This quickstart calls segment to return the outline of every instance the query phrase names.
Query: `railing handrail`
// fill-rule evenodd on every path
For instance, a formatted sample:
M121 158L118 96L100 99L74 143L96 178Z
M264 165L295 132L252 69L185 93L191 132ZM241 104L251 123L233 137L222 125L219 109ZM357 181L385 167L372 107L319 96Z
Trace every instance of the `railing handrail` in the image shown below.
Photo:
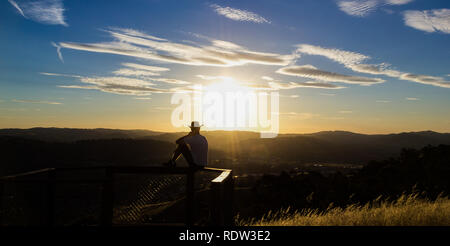
M197 169L193 169L189 167L175 167L167 168L169 167L149 166L130 166L105 166L83 167L69 167L49 168L45 168L27 172L11 175L0 177L0 180L6 180L29 176L37 174L44 173L49 171L62 170L85 170L106 169L110 168L116 173L143 173L152 174L150 173L159 174L187 174L193 170L197 171L220 172L222 173L227 172L231 172L231 169L225 169L206 167L201 168Z
M11 175L0 177L0 181L2 181L14 179L21 177L31 176L32 175L49 172L50 171L56 170L56 168L43 168L45 169L40 169L32 171L21 173L13 175Z
M170 167L148 166L116 166L113 165L109 166L77 167L47 168L37 170L8 176L0 177L0 184L10 181L17 181L14 179L45 173L49 174L46 180L28 180L31 182L46 182L49 186L49 190L54 190L54 183L70 181L57 179L55 173L58 170L87 170L104 169L106 172L106 179L103 177L97 180L103 183L104 189L106 193L102 195L103 199L102 206L105 206L102 213L102 225L111 225L113 206L112 208L114 174L123 174L127 173L132 174L183 174L187 175L187 224L192 224L192 217L194 189L194 173L198 171L217 172L221 174L212 180L211 179L213 204L216 204L217 208L213 208L214 216L213 221L218 224L230 224L225 221L224 216L228 217L232 215L232 208L227 209L226 213L220 211L225 206L224 201L229 207L232 199L233 182L232 169L225 169L206 167L199 168L183 167ZM228 191L225 194L225 201L218 195L223 193L224 189ZM97 179L88 179L93 183ZM53 213L53 208L51 208L51 214ZM49 198L53 202L53 197Z
M211 182L215 183L219 183L223 182L231 175L232 171L230 170L223 170L221 174L211 181Z

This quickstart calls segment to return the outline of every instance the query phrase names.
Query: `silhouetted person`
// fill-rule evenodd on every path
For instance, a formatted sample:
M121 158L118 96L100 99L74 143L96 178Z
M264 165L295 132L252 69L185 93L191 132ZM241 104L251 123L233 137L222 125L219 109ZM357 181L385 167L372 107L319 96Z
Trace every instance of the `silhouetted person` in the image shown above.
M163 164L166 166L172 167L176 166L176 161L182 154L188 163L190 167L197 168L201 168L207 166L208 148L208 144L207 140L204 136L200 135L200 125L198 121L192 121L190 126L191 132L187 135L176 140L177 147L174 151L171 159L166 163Z

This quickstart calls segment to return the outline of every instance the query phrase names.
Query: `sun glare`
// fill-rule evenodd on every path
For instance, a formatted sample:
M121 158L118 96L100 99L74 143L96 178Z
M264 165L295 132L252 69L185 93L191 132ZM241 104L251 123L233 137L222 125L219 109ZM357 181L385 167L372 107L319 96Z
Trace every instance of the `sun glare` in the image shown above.
M255 98L257 94L257 88L247 86L247 83L237 80L231 77L225 76L220 76L216 81L212 81L212 83L202 86L201 93L197 95L197 100L208 94L217 95L214 97L220 97L224 100L223 104L217 105L209 105L208 108L216 107L215 109L223 114L224 118L222 119L224 122L228 119L237 119L236 111L234 111L238 109L235 107L241 107L237 110L249 110L248 104L237 106L231 102L227 101L227 97L231 95L234 96L238 95L237 97L233 97L239 100L245 98L244 100L247 100L249 94L254 94ZM238 126L229 126L231 125L223 126L211 126L209 120L205 118L203 120L207 129L210 130L249 130L258 131L260 127ZM246 112L244 117L249 117L253 112ZM218 107L223 108L222 112ZM235 110L227 110L231 108ZM244 102L249 103L248 100Z
M219 81L211 83L211 84L204 86L203 91L206 92L239 92L237 91L249 93L247 92L253 92L255 91L251 88L244 85L240 82L231 77L222 77Z

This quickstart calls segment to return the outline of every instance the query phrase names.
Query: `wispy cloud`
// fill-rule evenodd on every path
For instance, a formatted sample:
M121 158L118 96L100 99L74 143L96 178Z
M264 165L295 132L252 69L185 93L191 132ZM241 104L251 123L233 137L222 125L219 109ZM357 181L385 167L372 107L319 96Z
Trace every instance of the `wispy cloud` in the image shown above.
M402 74L402 72L395 70L389 69L390 64L382 63L380 64L351 64L346 67L350 68L352 70L357 72L370 74L377 75L385 75L391 77L400 77Z
M324 82L313 81L301 82L284 82L268 77L269 78L262 78L268 82L264 82L264 84L239 81L242 86L250 87L257 90L285 90L299 88L308 88L331 89L341 89L346 87L344 87ZM225 81L228 79L232 79L231 77L223 76L196 75L201 79L214 81L216 80ZM293 98L298 97L298 95L294 95Z
M370 57L359 53L332 48L326 48L319 46L312 45L306 44L298 44L297 47L297 52L298 52L310 55L316 55L323 56L327 58L347 66L349 65L358 64L365 60L369 59Z
M165 83L172 84L176 84L183 85L192 84L192 83L187 81L175 79L169 78L151 78L152 81L164 82Z
M263 17L255 13L246 10L242 10L229 7L223 7L216 4L211 4L213 5L210 5L214 10L218 14L230 19L237 21L244 21L258 23L272 23L269 21Z
M403 13L405 25L409 26L416 29L427 32L440 32L450 34L450 9L435 9L431 10L418 11L416 10L406 11Z
M291 82L285 83L272 81L272 82L267 83L273 88L279 90L292 89L304 87L309 88L330 89L341 89L345 88L345 87L323 82L316 82L312 81L306 82Z
M366 16L377 8L379 4L379 1L375 0L371 0L361 1L356 0L352 1L339 1L338 3L339 9L349 15L353 16L362 17Z
M386 100L376 100L377 103L389 103L392 101Z
M403 73L399 78L399 79L404 80L415 82L423 84L437 86L439 87L450 88L450 81L446 81L444 78L436 76L423 75L407 73Z
M11 5L15 7L22 16L40 23L54 25L59 25L68 26L65 20L64 13L64 8L62 0L37 0L39 1L24 0L20 1L8 0Z
M133 99L140 100L151 100L151 98L149 97L136 97Z
M159 76L160 74L146 70L130 69L129 69L124 68L120 69L113 71L113 74L121 76L132 76L136 77L149 76Z
M342 0L337 2L339 9L349 15L357 17L366 17L371 13L377 10L379 7L389 5L401 5L408 4L414 0Z
M95 85L61 85L57 87L64 88L79 89L98 90L109 93L126 95L145 96L151 95L153 93L164 93L169 91L165 89L160 89L147 86L137 85L124 85L112 83L98 83Z
M94 89L102 91L116 94L120 94L142 96L150 95L152 93L158 93L165 92L168 90L151 87L154 84L148 81L143 80L139 79L122 77L81 77L80 82L90 85L75 85L65 86L63 85L58 87L66 88L89 89Z
M261 79L268 81L273 81L274 79L272 77L266 76L262 76Z
M11 5L17 9L20 14L24 17L25 17L25 15L23 11L20 7L16 2L12 0L8 0Z
M223 42L211 41L209 45L191 44L176 43L152 36L148 37L131 35L129 29L111 29L106 31L116 40L108 43L94 43L90 44L62 42L58 44L64 48L94 52L107 53L141 58L163 62L191 65L218 66L235 66L249 64L282 65L287 65L293 60L299 56L295 54L284 55L273 53L258 52L252 51L238 45L232 45L228 41L225 49Z
M122 63L122 65L128 67L141 70L144 70L156 72L163 72L171 70L169 68L153 66L146 65L133 63Z
M417 101L421 99L413 97L412 97L409 97L405 98L406 100L411 101Z
M395 5L402 5L407 4L414 1L415 0L386 0L387 5L388 4Z
M94 84L98 85L101 84L113 84L129 86L145 86L154 85L154 84L148 81L139 79L123 77L82 77L80 80L85 83Z
M386 63L376 64L366 64L360 63L371 58L369 56L354 52L331 48L327 48L311 45L301 44L296 46L298 47L297 52L298 52L310 55L317 55L322 56L339 63L356 72L377 75L383 75L413 82L430 85L447 88L450 88L450 82L441 77L437 76L423 75L404 72L393 69L390 68L390 64Z
M337 82L352 84L369 85L377 83L383 83L385 80L378 78L373 78L357 76L345 75L337 73L320 70L310 65L305 65L301 66L295 66L283 67L275 72L286 75L297 76L306 78L310 78L322 81Z
M82 78L82 76L76 75L63 74L55 73L44 72L40 72L41 75L51 76L64 77L78 78Z
M190 88L179 87L175 87L167 89L161 88L155 88L156 84L152 82L162 82L168 84L186 85L191 84L190 82L168 78L140 78L119 76L95 77L87 77L76 75L71 75L52 73L40 73L49 76L60 76L77 78L83 84L73 85L57 85L61 88L75 89L98 90L109 93L118 94L139 96L139 97L151 95L153 93L187 92L192 91Z
M120 32L125 34L131 36L139 37L152 40L161 41L168 41L167 39L161 38L155 36L149 35L141 31L136 30L134 29L126 28L110 27L109 29L111 30Z
M299 95L286 95L280 94L279 97L290 98L299 98Z
M59 105L63 103L58 102L46 101L32 100L16 99L11 100L14 102L21 103L29 103L42 104Z
M51 42L51 45L55 47L57 52L58 57L60 60L60 61L64 63L64 61L61 51L61 46L60 46L53 42Z

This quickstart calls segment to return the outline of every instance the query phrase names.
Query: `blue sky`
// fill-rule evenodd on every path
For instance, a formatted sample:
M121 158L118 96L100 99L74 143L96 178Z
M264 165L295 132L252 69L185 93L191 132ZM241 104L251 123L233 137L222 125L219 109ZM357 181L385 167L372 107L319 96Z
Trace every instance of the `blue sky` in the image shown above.
M27 1L5 0L0 3L0 128L13 127L25 128L37 126L74 127L93 128L97 127L177 131L169 124L171 111L170 96L173 92L186 89L194 83L208 83L227 77L246 83L280 92L280 132L312 132L324 130L344 130L368 133L379 133L428 130L450 132L450 1L403 0L257 1L115 1L73 1L51 0Z

